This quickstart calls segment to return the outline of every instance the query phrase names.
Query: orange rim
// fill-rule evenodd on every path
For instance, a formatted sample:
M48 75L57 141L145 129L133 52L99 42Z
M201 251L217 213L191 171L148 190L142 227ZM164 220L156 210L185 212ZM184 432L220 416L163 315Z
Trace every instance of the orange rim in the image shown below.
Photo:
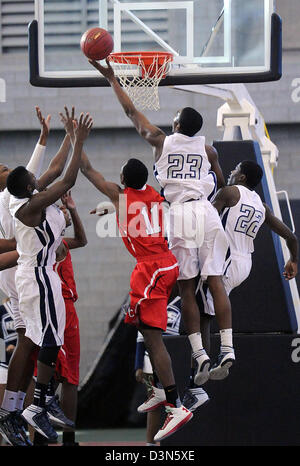
M144 52L124 52L114 53L110 54L108 58L113 61L117 63L125 63L138 64L141 59L147 67L152 64L154 58L158 58L158 64L163 65L166 59L169 61L173 61L173 54L169 52L149 51Z

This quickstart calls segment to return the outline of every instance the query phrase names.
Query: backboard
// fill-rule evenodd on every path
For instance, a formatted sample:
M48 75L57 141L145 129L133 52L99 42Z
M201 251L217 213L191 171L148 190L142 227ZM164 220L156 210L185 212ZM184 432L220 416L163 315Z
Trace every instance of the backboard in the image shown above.
M106 86L107 82L90 65L80 49L80 37L88 28L99 26L108 30L114 37L114 52L137 51L167 51L173 54L173 62L168 75L159 85L175 85L217 83L252 82L278 80L281 76L281 19L274 11L274 0L168 0L164 1L140 0L132 2L117 0L35 0L35 19L29 26L30 81L32 85L47 87L73 87Z

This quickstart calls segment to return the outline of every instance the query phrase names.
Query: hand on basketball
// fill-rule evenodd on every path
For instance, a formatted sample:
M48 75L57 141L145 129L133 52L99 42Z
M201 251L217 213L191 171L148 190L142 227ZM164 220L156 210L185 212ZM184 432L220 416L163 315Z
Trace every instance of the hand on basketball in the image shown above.
M71 196L71 191L66 192L61 198L61 200L63 204L68 210L77 208L76 207L76 205L72 197Z
M297 274L298 269L297 267L297 263L290 260L289 259L285 266L283 274L286 280L290 280L294 278Z
M50 131L50 125L51 115L48 115L45 120L40 109L37 105L35 108L36 110L36 114L38 118L41 125L41 137L47 139L48 136Z
M93 120L88 113L84 116L83 112L82 114L81 112L79 120L76 124L74 120L75 132L75 136L77 141L83 141L87 138L89 134L93 124Z
M74 124L73 124L75 117L75 110L74 106L72 106L71 115L69 113L67 106L64 107L65 110L65 114L61 113L59 113L61 120L62 124L63 123L66 133L70 135L71 138L74 137Z
M95 60L93 60L89 59L89 63L93 66L108 80L110 80L114 78L114 72L112 67L111 66L108 58L105 59L107 66L107 67L102 66L100 63Z

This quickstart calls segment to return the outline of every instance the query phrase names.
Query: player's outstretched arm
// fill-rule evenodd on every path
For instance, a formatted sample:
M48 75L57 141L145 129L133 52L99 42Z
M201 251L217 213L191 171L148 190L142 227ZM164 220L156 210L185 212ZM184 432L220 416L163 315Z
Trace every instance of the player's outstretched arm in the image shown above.
M41 211L55 202L66 192L71 189L75 183L79 169L81 159L81 155L84 141L88 136L92 126L93 121L89 114L85 116L81 114L78 125L75 131L75 142L72 156L64 176L61 180L53 184L46 190L33 195L29 202L20 208L17 214L19 219L29 226L36 226L40 221Z
M211 201L213 206L217 209L218 213L221 214L224 208L228 207L232 207L237 204L240 198L240 194L238 188L235 186L226 186L222 188L218 190L218 191Z
M73 249L83 247L87 245L87 239L84 227L76 208L76 204L71 196L71 190L62 196L61 200L64 205L69 211L71 217L74 230L74 237L65 237L64 240L68 245L68 249Z
M283 238L285 239L288 248L290 253L290 258L285 265L285 268L283 274L288 281L293 278L297 275L298 267L298 241L297 237L289 228L289 227L273 214L270 208L267 204L263 204L266 210L265 218L265 222L271 229L273 231Z
M82 153L81 164L80 169L83 174L98 190L108 197L115 204L117 204L119 200L119 196L122 191L119 185L115 183L107 181L102 174L102 173L94 169L91 164L85 152Z
M151 124L144 114L143 114L137 110L127 93L123 90L115 76L108 59L106 59L107 67L102 66L96 60L89 60L90 63L107 79L115 93L127 116L130 118L139 134L149 143L154 147L158 149L162 149L163 143L166 136L164 132L159 128Z
M43 175L39 178L38 182L39 190L41 191L47 187L61 175L65 167L68 156L70 150L71 144L70 135L65 127L66 134L60 147L57 153L54 157L50 163L48 168ZM40 119L42 125L43 121L41 113L39 117L38 109L37 112L38 116ZM47 126L45 121L44 126ZM44 140L41 141L44 142ZM42 145L40 141L41 146Z
M85 151L83 149L82 151L80 169L84 176L100 191L108 197L115 203L119 201L118 200L121 189L117 184L105 180L104 176L92 166ZM65 105L64 109L65 113L60 113L61 120L66 130L70 136L72 144L74 144L74 128L73 121L75 121L75 127L78 121L75 118L75 109L76 108L72 107L71 115L68 108Z
M40 109L37 105L35 108L37 117L41 126L41 130L39 138L29 162L26 167L28 171L32 173L38 178L40 177L45 154L46 146L47 141L50 129L50 125L51 115L48 115L45 120Z
M221 188L225 186L225 182L223 173L219 163L217 150L212 146L208 145L205 146L205 147L208 158L211 165L211 166L212 171L216 174L217 180L217 189Z

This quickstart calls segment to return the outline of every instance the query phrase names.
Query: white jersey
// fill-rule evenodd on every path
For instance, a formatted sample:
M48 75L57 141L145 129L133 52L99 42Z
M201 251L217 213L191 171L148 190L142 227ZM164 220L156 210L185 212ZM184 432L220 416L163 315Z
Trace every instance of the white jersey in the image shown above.
M231 257L233 255L248 255L254 252L254 240L258 231L265 219L265 209L259 195L255 192L241 185L234 185L240 191L240 198L238 202L235 206L225 209L222 215L222 222L229 244Z
M178 132L166 137L164 143L162 153L159 159L155 164L154 171L157 180L163 189L163 194L165 198L169 203L178 202L185 202L194 199L206 199L216 191L216 177L215 173L211 171L211 166L205 148L205 136L199 136L189 137Z
M10 194L6 187L0 194L0 237L5 239L9 239L14 237L14 223L9 209L10 195Z
M61 242L63 233L66 226L64 216L61 210L54 204L46 208L44 217L39 226L33 227L29 227L16 218L15 214L21 206L28 202L28 199L18 199L11 195L10 210L14 217L15 235L17 243L17 250L19 254L18 266L23 267L50 267L54 265L56 261L56 250Z
M0 271L0 289L6 296L10 298L10 302L13 310L15 327L16 329L24 327L24 323L19 313L18 298L18 294L16 289L15 280L15 275L17 267L16 266ZM14 237L14 222L9 209L10 194L6 187L0 194L0 238L9 239Z

